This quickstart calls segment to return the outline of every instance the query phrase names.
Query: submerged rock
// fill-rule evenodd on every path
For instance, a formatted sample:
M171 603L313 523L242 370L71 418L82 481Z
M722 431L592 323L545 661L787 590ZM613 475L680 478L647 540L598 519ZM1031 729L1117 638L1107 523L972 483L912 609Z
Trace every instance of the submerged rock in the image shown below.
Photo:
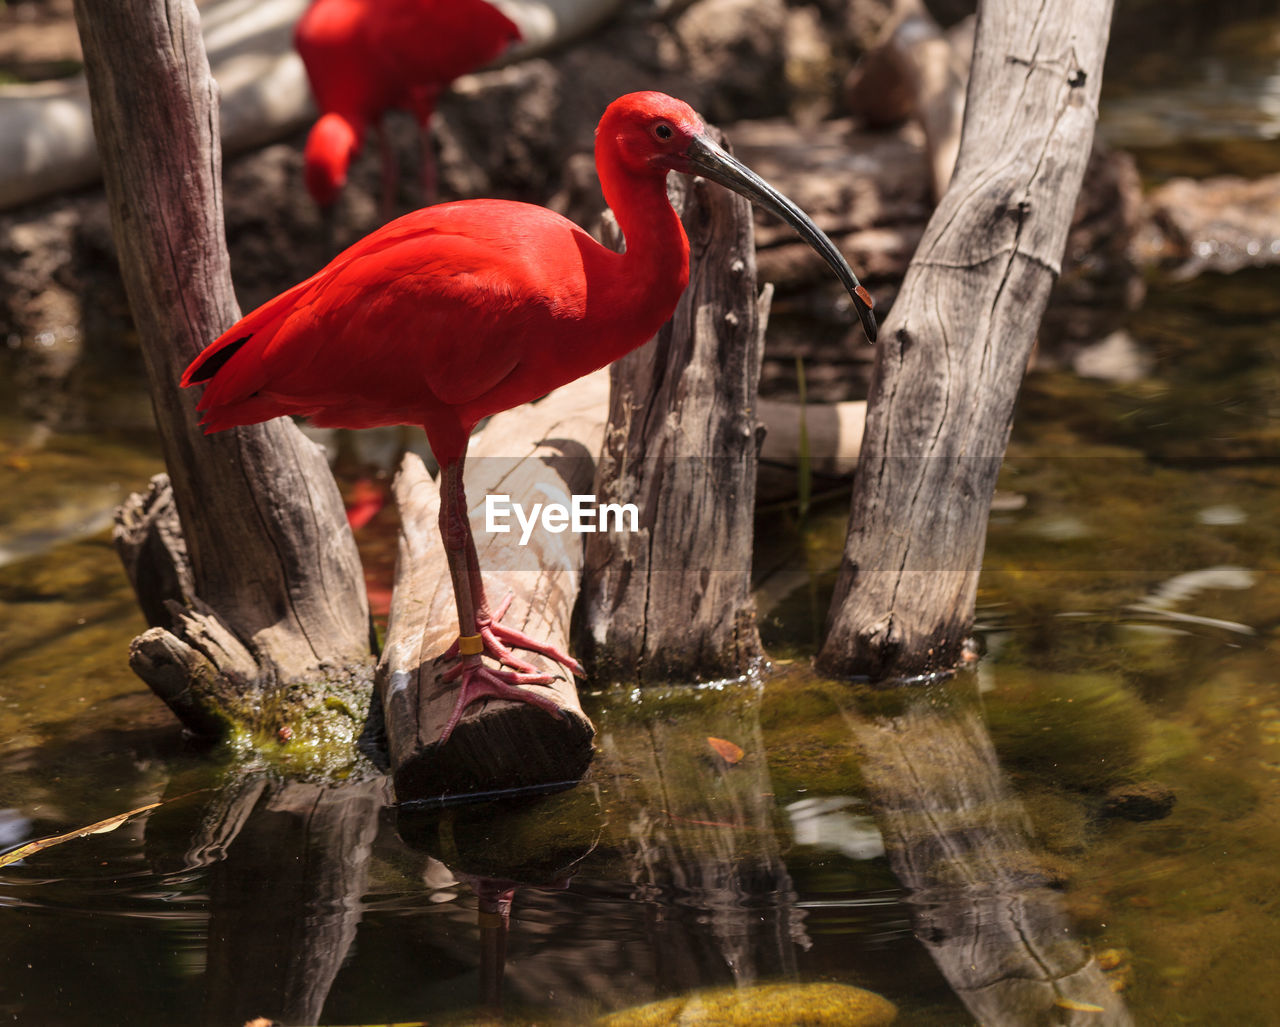
M774 984L741 989L729 988L694 993L615 1013L597 1021L598 1027L642 1027L674 1024L689 1025L831 1025L841 1027L874 1027L891 1024L897 1017L897 1007L885 998L864 989L840 984L823 983L819 984Z
M1176 802L1176 796L1172 789L1160 784L1149 781L1116 786L1108 791L1100 809L1100 815L1105 818L1115 818L1138 822L1163 819L1171 813Z

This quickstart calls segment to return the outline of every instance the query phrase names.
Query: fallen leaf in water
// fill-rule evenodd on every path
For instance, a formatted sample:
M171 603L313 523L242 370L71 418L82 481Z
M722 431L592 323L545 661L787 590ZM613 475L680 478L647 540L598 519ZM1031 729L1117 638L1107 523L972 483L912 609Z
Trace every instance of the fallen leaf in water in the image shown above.
M711 748L728 764L736 764L741 761L745 753L743 749L734 743L724 739L708 736L707 741Z
M4 853L0 854L0 869L53 846L93 834L103 834L115 830L135 815L152 810L168 802L170 803L196 793L190 792L164 801L151 803L69 832L35 840Z

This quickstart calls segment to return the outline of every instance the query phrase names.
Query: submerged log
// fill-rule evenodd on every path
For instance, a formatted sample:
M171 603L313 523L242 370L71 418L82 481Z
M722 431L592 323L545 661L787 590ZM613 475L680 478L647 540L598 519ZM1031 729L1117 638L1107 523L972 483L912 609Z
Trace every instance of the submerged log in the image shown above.
M408 456L394 485L402 521L394 594L384 650L376 678L385 718L387 741L397 798L401 802L566 787L576 782L589 764L594 729L580 706L574 682L564 668L531 653L518 653L558 677L550 686L527 686L553 698L562 711L559 719L529 704L490 700L472 705L445 744L438 741L456 701L456 687L439 680L453 662L438 659L458 636L457 616L447 561L438 528L439 492L416 456ZM487 531L484 496L504 493L530 510L534 502L570 503L570 496L589 492L602 431L601 413L607 381L602 371L555 391L539 403L495 416L470 443L467 460L467 482L478 556L491 602L513 595L502 622L566 650L582 558L581 537L571 531L556 533L539 524L522 545L520 524L507 531Z
M848 536L819 665L826 673L881 678L954 667L971 626L991 499L1011 427L1015 399L1062 256L1092 140L1111 8L1111 0L1071 0L1042 15L1008 0L985 0L979 11L977 39L960 157L952 183L929 226L880 336L869 401L865 443L855 484Z
M665 678L722 677L743 673L762 654L750 588L757 449L756 397L771 288L757 295L750 203L720 187L700 182L683 187L683 216L691 246L691 279L672 319L650 343L612 364L609 422L594 491L602 502L636 506L639 530L619 536L587 536L583 602L584 645L593 673L617 680L652 681Z
M159 432L189 569L179 573L162 566L180 559L172 541L150 546L137 541L146 526L134 523L132 577L157 633L146 637L146 657L133 664L190 729L202 734L275 729L301 707L312 707L314 726L329 716L318 696L333 684L357 687L344 693L344 705L367 686L372 670L368 613L359 558L325 455L285 419L205 438L198 426L193 397L175 386L183 366L238 317L223 234L217 92L200 38L195 4L126 0L106 6L78 0L76 6L99 146L105 156L106 190L125 285L142 346ZM235 645L210 643L213 637L228 637ZM158 525L164 511L156 508L150 522Z

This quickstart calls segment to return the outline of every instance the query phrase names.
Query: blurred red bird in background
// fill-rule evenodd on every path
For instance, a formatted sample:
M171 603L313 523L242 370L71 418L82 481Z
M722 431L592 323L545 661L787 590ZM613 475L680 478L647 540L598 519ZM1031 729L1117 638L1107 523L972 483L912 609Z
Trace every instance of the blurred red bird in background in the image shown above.
M320 208L332 207L345 183L349 167L370 128L378 130L383 152L383 205L386 216L391 212L396 179L394 159L381 128L382 114L391 109L406 109L416 117L422 132L424 203L435 199L436 173L428 126L440 95L456 78L492 61L521 36L516 24L485 0L314 0L295 28L295 46L304 63L320 116L308 137L305 153L305 179L308 190Z
M689 243L665 190L668 171L701 176L740 193L789 223L825 260L850 292L867 336L874 342L876 325L870 297L829 238L796 206L712 141L697 114L686 104L659 92L627 94L608 106L596 132L596 161L603 192L626 239L625 253L609 250L569 220L545 208L506 200L479 199L440 204L399 217L344 251L320 272L248 314L204 350L186 370L181 385L206 384L199 406L208 433L288 414L306 416L319 426L352 428L422 424L441 469L440 527L453 581L460 636L445 656L460 659L445 678L460 681L457 703L440 741L446 740L471 702L488 697L530 702L556 714L552 699L527 687L554 680L511 652L510 646L541 653L578 675L583 670L569 655L499 623L506 605L491 611L485 592L463 489L463 465L469 434L483 417L531 401L624 355L647 341L672 314L689 278Z

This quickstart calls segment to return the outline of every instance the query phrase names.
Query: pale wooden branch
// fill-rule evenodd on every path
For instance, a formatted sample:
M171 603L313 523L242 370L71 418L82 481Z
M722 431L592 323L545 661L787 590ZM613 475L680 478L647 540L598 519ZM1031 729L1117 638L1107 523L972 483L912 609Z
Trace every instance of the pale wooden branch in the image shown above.
M945 34L920 0L904 0L900 2L879 46L867 53L851 73L844 88L848 107L874 125L890 123L913 117L923 128L933 196L935 203L947 192L959 150L970 54L961 48L973 42L964 32Z
M580 706L574 682L563 668L531 653L518 654L559 677L549 686L527 686L553 698L562 710L560 719L528 704L489 700L472 707L443 746L438 740L456 702L456 688L439 680L452 663L438 659L458 635L453 591L437 523L439 494L418 458L408 456L394 484L402 521L392 608L377 677L397 798L402 802L441 796L563 786L577 781L590 761L593 727ZM507 494L530 509L535 502L568 502L570 496L590 491L600 439L607 378L602 371L555 391L539 403L495 416L471 442L467 460L466 484L480 564L491 601L498 604L508 592L515 595L502 622L566 650L582 559L581 536L536 529L522 547L519 530L503 533L485 531L484 498L489 493Z
M870 395L863 454L855 484L848 537L819 666L830 674L885 677L953 667L971 626L991 498L1010 431L1014 402L1062 256L1093 133L1111 10L1111 0L1072 0L1037 11L1013 0L984 0L979 10L976 45L960 156L950 188L935 212L880 336Z

